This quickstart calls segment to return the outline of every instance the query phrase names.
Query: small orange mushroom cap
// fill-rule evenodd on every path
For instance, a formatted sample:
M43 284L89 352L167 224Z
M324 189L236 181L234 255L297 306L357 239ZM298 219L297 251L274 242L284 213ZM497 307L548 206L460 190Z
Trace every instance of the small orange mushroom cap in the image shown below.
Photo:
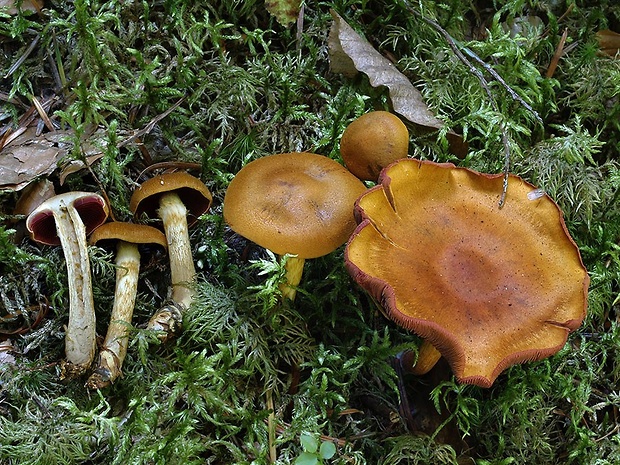
M160 206L158 201L162 195L169 192L175 192L179 197L187 209L188 213L188 225L195 223L200 215L204 213L210 208L212 201L212 195L206 186L197 178L185 172L173 172L159 175L148 180L141 184L139 188L134 192L130 200L130 210L138 217L144 213L151 218L157 218L156 212Z
M165 235L158 229L147 225L121 222L109 222L100 226L92 232L89 241L90 244L96 244L100 242L121 240L133 244L155 244L167 249L167 244Z
M223 213L225 220L235 232L279 255L295 254L304 259L315 258L328 254L346 242L356 226L353 210L354 202L366 189L363 183L337 162L325 156L306 152L295 152L267 156L250 162L239 171L231 182L225 194Z
M407 128L398 116L386 111L372 111L361 116L348 125L341 138L340 145L340 151L347 169L361 180L377 181L379 174L384 167L401 158L406 158L408 154L409 134Z
M505 205L500 209L497 202L502 191L503 176L483 174L450 165L404 158L388 166L379 177L380 183L360 197L356 203L356 213L359 223L345 249L345 264L351 276L382 305L387 315L397 323L426 339L446 358L460 382L489 387L503 370L513 364L545 358L557 352L566 342L569 332L579 327L586 314L589 279L577 247L567 231L560 209L547 195L540 196L533 186L517 176L510 175Z

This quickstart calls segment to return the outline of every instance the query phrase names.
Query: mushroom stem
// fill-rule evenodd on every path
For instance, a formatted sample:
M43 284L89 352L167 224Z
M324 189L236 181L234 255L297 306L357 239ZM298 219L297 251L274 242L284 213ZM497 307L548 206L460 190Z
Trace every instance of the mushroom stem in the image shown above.
M187 218L187 209L176 193L171 192L162 195L158 212L163 224L168 245L172 285L172 300L186 308L190 306L194 292L191 286L195 278L196 273L193 261L189 236Z
M287 298L293 301L296 296L296 288L300 283L304 267L305 259L297 256L288 256L285 266L286 273L285 275L286 281L280 284L279 288L282 294L283 298Z
M403 357L404 364L403 368L412 375L423 375L429 372L437 363L441 356L440 352L431 344L425 340L424 340L418 350L418 355L416 363L412 363L408 357Z
M158 214L162 220L168 246L172 286L172 299L174 307L181 312L171 312L169 306L165 306L154 314L149 321L147 329L176 328L180 326L181 321L170 321L173 319L182 318L182 314L191 304L194 293L192 286L196 273L192 255L187 222L187 208L175 192L167 192L161 196L159 204Z
M114 382L120 375L123 362L127 352L129 328L131 324L137 292L140 263L140 255L137 245L121 240L117 244L116 267L117 265L115 296L108 330L102 347L99 356L98 366L86 383L87 387L94 389L101 389Z
M89 259L86 241L86 230L83 222L75 208L70 203L63 203L60 209L53 211L57 233L64 253L67 270L69 294L69 317L66 329L65 348L66 359L62 367L62 377L70 379L82 375L90 366L93 360L96 348L95 316Z

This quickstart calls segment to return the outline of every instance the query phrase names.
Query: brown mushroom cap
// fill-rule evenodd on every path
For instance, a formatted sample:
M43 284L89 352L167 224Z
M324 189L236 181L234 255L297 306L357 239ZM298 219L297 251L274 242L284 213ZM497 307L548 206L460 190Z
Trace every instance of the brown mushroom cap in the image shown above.
M368 191L356 202L356 214L360 222L346 247L345 260L348 271L356 281L381 303L389 317L402 326L415 332L436 347L450 364L459 381L489 387L502 370L513 364L540 359L554 354L565 344L569 332L579 327L585 317L589 279L577 247L567 231L560 209L547 195L532 195L535 187L516 176L510 175L505 205L498 209L498 200L502 190L503 175L486 175L452 165L404 158L387 167L380 176L380 184Z
M279 255L296 254L301 258L316 258L330 253L345 242L356 226L353 211L354 202L365 189L365 185L337 162L327 157L312 153L303 152L271 155L252 161L239 171L228 187L225 195L223 212L225 220L235 232Z
M152 244L159 245L165 249L167 246L166 236L161 231L153 227L146 225L121 222L110 222L102 225L93 231L89 239L89 244L96 244L100 242L112 240L120 240L137 245L142 244Z
M377 181L379 174L384 167L401 158L408 157L409 134L407 128L397 115L384 111L372 111L361 116L348 125L343 134L340 143L340 151L345 165L349 171L362 180Z
M57 195L48 199L38 206L30 215L27 219L26 224L33 240L48 245L60 245L60 239L57 234L54 217L52 211L60 208L64 205L72 204L82 219L87 234L105 222L109 211L104 199L96 193L75 191Z
M188 210L188 225L193 224L201 214L205 213L209 209L212 202L212 195L206 186L197 178L185 172L175 172L159 175L144 182L133 194L130 200L130 210L138 217L145 214L150 218L157 218L156 212L159 207L159 199L162 194L169 192L176 192L179 197Z

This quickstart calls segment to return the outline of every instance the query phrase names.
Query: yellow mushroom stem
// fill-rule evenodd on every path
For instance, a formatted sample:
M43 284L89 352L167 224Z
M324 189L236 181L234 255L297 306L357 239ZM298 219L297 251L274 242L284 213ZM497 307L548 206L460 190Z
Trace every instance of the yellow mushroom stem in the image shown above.
M137 245L122 240L117 243L116 268L116 284L114 300L109 327L102 347L100 351L98 365L94 372L87 381L86 386L92 389L101 389L114 382L121 375L121 368L127 352L129 334L137 292L140 263L140 255Z
M53 211L58 236L64 253L67 270L69 294L69 316L66 329L65 346L66 361L62 365L62 377L70 379L80 376L89 368L94 358L96 347L95 314L92 290L90 267L86 241L86 232L84 224L78 213L72 204L66 203L58 209Z
M166 305L152 316L146 328L154 330L162 330L168 333L174 332L180 329L182 314L191 304L194 294L193 286L196 274L189 236L187 218L187 208L177 194L169 191L161 196L159 204L158 214L162 220L168 247L172 286L172 306ZM170 311L173 306L175 311ZM167 339L166 335L163 339Z
M296 289L300 282L303 274L305 259L297 256L288 256L285 266L286 273L285 275L286 281L280 284L279 288L282 294L283 298L287 298L293 301L296 296Z
M440 352L431 344L425 340L424 340L418 350L418 354L417 361L411 366L404 366L403 368L413 375L423 375L429 372L435 365L441 357ZM409 361L407 358L405 364Z

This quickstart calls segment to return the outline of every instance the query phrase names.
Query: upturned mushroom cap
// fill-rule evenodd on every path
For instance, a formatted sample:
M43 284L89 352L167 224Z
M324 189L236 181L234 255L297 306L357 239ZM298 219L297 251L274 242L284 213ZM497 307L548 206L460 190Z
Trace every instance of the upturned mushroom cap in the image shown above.
M296 254L301 258L316 258L330 253L345 242L356 226L353 211L354 201L366 190L364 184L337 162L325 156L306 152L294 152L267 156L251 162L239 171L228 187L224 201L223 213L226 221L235 232L279 255Z
M406 158L408 154L409 135L407 127L396 115L386 111L372 111L361 116L348 125L343 134L340 143L340 151L345 165L349 171L361 180L377 181L379 174L384 167L401 158Z
M46 200L33 211L27 219L26 226L34 241L48 245L60 245L60 240L56 231L55 220L52 212L69 205L73 205L83 222L87 233L88 234L106 221L109 211L108 207L103 197L95 193L75 191L57 195Z
M150 218L157 218L156 212L159 207L159 198L164 194L168 192L174 192L178 195L188 211L188 225L193 224L201 214L205 213L209 209L212 202L212 195L206 186L197 178L185 172L175 172L162 174L148 180L141 184L139 188L134 192L130 200L130 210L138 217L145 214Z
M497 201L502 191L502 175L486 175L452 165L405 159L386 167L379 178L380 184L361 196L355 206L359 224L346 247L345 256L346 267L353 278L381 304L391 319L426 339L447 359L459 381L489 387L502 370L513 364L540 359L554 354L565 344L569 332L579 327L585 317L589 279L577 247L567 231L560 209L547 195L538 196L534 186L516 176L510 176L505 204L500 210Z
M153 227L146 225L121 222L110 222L102 225L93 231L89 239L89 244L96 244L100 242L115 240L122 240L134 244L152 244L159 245L165 249L167 245L166 237L161 231Z

